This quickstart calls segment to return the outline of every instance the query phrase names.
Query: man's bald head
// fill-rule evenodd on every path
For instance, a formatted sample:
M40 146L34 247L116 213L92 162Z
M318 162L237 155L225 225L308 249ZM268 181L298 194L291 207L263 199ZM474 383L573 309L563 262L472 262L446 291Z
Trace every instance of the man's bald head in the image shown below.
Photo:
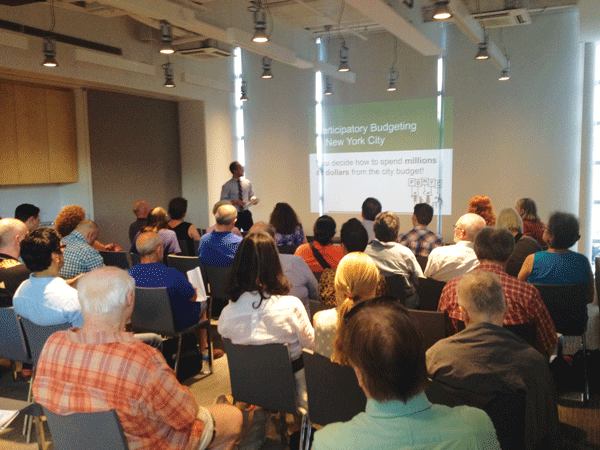
M20 242L24 239L28 232L26 225L21 220L10 218L0 219L0 252L16 258L20 257Z
M153 254L157 249L163 245L162 240L159 235L155 232L144 232L139 235L136 241L136 247L141 258L142 257Z
M236 207L230 204L226 204L221 206L218 208L215 216L217 225L223 225L228 226L234 224L237 217L237 212Z
M137 218L146 218L151 209L151 207L148 201L144 200L139 200L134 203L133 210Z
M454 238L455 242L464 241L472 242L477 234L486 226L485 220L479 215L471 213L467 213L459 218L455 226L455 234Z
M84 220L78 224L75 230L82 234L88 243L88 244L92 245L99 236L99 228L96 223L90 220Z

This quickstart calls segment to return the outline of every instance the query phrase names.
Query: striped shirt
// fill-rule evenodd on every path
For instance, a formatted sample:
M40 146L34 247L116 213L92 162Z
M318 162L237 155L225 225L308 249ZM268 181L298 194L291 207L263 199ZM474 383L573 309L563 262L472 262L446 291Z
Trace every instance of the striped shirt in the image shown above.
M418 225L412 229L412 230L401 237L398 241L401 244L407 247L417 256L427 257L433 249L444 245L442 236L431 231L424 225Z

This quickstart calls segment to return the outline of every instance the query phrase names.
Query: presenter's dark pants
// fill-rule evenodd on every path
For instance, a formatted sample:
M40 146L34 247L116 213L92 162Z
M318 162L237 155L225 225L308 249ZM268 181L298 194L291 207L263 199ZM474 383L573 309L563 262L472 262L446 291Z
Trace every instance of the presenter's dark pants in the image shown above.
M244 210L240 212L238 211L236 226L242 231L247 231L251 228L253 224L252 213L248 210Z

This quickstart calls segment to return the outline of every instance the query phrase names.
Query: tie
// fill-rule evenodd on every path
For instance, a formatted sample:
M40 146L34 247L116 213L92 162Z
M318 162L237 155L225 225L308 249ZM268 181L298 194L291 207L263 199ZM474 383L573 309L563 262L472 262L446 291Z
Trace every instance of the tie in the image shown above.
M242 187L241 183L240 178L237 179L238 189L238 196L239 200L243 200L242 189Z

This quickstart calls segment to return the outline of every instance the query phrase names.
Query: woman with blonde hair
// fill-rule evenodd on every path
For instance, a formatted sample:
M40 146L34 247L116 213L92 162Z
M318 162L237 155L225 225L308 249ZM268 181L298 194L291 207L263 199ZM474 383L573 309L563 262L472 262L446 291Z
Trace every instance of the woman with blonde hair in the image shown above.
M341 362L342 357L339 348L339 341L340 331L344 323L343 317L358 302L375 297L379 278L379 271L371 257L362 252L353 252L344 256L337 268L335 278L335 287L337 308L326 310L316 313L313 320L315 332L315 351L330 358L335 362Z

